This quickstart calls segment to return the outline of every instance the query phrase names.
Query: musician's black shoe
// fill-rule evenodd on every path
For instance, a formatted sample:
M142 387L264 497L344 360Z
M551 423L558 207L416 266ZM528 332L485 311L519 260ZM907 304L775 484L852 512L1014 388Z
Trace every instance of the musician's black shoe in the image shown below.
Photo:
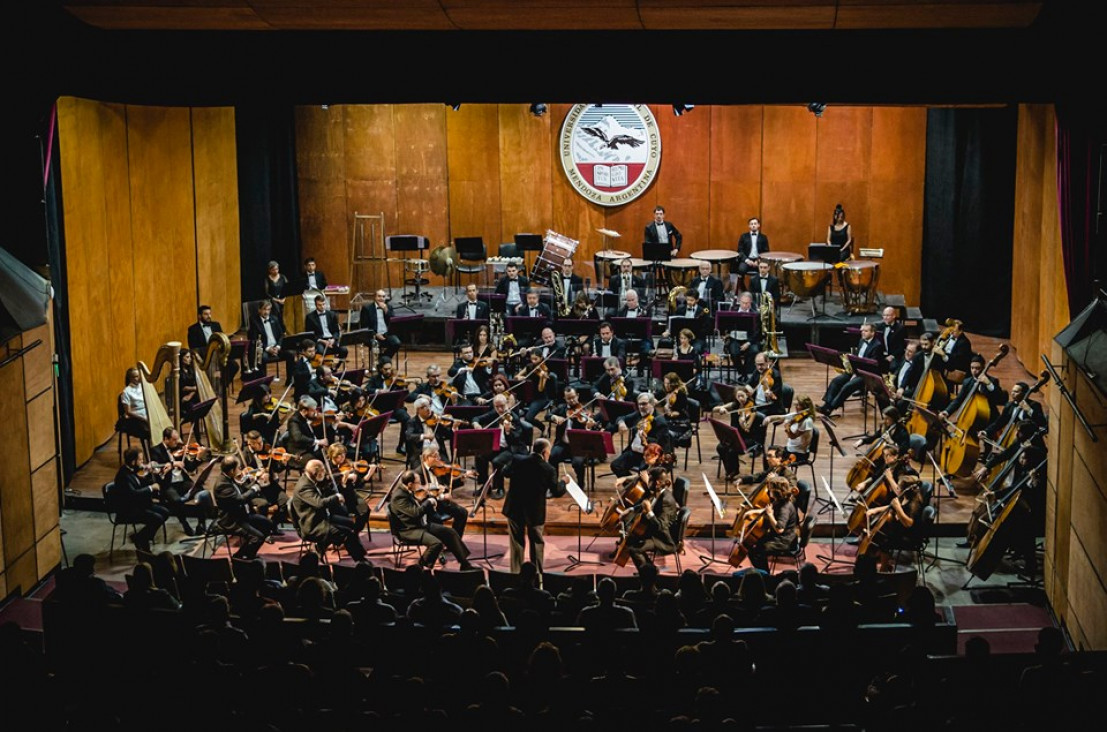
M189 537L197 536L196 530L186 521L181 521L181 527L184 534Z
M467 560L462 560L459 564L459 571L470 571L475 570L478 568Z
M956 543L955 546L959 548L970 548L972 543L966 540L962 541Z
M505 493L503 489L499 489L497 490L492 490L490 493L490 497L497 500L505 498Z
M284 536L286 532L283 530L275 526L271 532L270 537Z

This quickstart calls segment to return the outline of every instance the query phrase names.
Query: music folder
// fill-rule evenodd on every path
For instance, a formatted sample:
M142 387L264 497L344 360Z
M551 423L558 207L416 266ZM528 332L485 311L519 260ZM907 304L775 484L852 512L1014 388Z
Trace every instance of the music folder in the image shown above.
M652 262L663 262L672 260L672 243L659 243L643 242L642 248L643 254L643 259Z
M636 318L622 317L612 317L608 321L612 326L614 332L620 337L625 339L640 340L651 338L653 321L649 318L643 317Z
M833 264L841 261L841 250L839 246L822 243L810 243L808 247L808 260L813 261L824 262Z

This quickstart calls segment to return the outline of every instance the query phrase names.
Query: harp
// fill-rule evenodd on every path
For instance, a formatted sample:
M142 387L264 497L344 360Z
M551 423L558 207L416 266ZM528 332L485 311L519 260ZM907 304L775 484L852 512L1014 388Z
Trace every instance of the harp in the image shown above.
M152 369L140 360L137 365L142 381L141 385L149 422L151 441L157 441L166 427L172 427L179 430L180 422L179 355L182 343L173 341L163 345L157 350ZM169 366L169 373L166 382L164 402L158 393L155 384L165 366ZM170 407L167 412L166 401Z
M213 333L202 358L195 370L198 396L202 402L216 397L215 403L204 419L207 432L212 449L225 454L234 450L230 440L229 419L227 403L227 386L225 376L231 350L231 342L225 333Z

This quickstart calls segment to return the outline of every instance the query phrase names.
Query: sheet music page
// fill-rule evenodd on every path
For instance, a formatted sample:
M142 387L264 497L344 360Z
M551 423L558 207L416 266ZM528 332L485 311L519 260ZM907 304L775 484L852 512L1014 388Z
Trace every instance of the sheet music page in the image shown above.
M724 517L724 510L717 494L714 490L710 482L705 473L701 473L706 489L711 500L720 519Z
M584 513L591 513L592 509L592 505L587 496L571 477L566 484L567 491Z

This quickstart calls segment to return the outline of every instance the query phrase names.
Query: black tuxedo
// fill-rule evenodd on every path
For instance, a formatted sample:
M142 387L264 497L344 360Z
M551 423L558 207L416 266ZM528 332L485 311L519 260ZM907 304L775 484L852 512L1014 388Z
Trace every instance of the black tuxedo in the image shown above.
M929 358L929 369L938 371L941 374L945 369L945 361L938 355L931 353L929 354L920 350L915 355L912 360L910 370L904 388L904 395L908 397L913 397L914 393L926 370L928 356Z
M514 456L511 471L511 481L502 510L509 523L509 542L511 571L517 573L521 570L526 542L530 540L530 559L541 572L544 556L544 525L546 518L546 496L558 497L565 494L565 484L558 480L555 466L533 452L525 456Z
M548 323L552 320L552 314L550 308L546 303L540 302L534 308L535 314L531 315L531 310L525 301L519 305L517 312L510 312L509 315L521 317L539 317L544 319Z
M780 285L778 279L770 274L763 283L758 273L754 273L749 276L748 290L754 297L755 303L759 301L759 297L763 292L767 292L773 297L774 306L780 303Z
M626 355L626 341L614 335L611 341L609 355L624 359ZM600 348L602 340L599 336L595 336L591 342L591 353L595 356L601 356L605 355Z
M317 341L317 350L322 353L324 349L323 338L323 323L325 322L330 333L337 344L325 350L327 354L334 353L341 359L345 359L348 354L348 348L340 345L341 331L337 315L332 311L328 310L321 313L317 310L313 310L306 317L306 328L312 332Z
M526 298L525 295L530 286L528 278L520 272L517 277L519 288L520 302L525 303ZM497 283L495 292L506 297L509 293L509 279L505 274Z
M265 323L268 322L274 338L276 346L280 349L285 332L285 328L282 319L271 313L265 321L256 314L250 318L248 329L248 339L250 343L248 357L251 362L255 357L257 341L262 341L262 346L266 349L271 346L265 342ZM264 364L278 361L282 358L279 354L274 356L263 350L262 357L262 363L253 364L254 369L260 369Z
M646 527L644 536L635 536L629 540L630 544L629 554L636 567L641 570L642 566L650 562L649 553L656 552L663 555L676 553L678 548L674 542L672 528L679 515L679 508L671 488L667 488L651 500L653 517L646 517Z
M610 278L608 288L612 292L619 295L623 294L623 278L622 274L616 274ZM630 279L631 289L636 290L640 295L645 287L645 282L643 278L637 275L631 274Z
M902 357L906 347L906 332L902 323L898 320L895 320L890 327L882 323L877 326L877 337L882 340L886 355L898 359Z
M997 378L989 376L990 384L986 386L982 384L975 391L985 396L993 414L998 410L1006 395L1001 388ZM976 379L971 374L964 379L959 388L957 396L943 411L951 415L955 414L961 407L966 400Z
M740 236L738 243L737 273L741 277L757 272L757 267L755 263L752 267L746 263L746 259L751 257L753 242L751 233L747 231ZM770 250L768 237L762 231L757 238L758 256Z
M515 455L522 455L528 453L530 440L534 428L524 428L522 419L512 412L511 429L502 428L504 420L494 408L474 419L475 425L484 428L501 429L502 433L499 451L485 455L479 455L476 459L476 467L478 474L478 481L483 484L488 478L490 465L496 469L493 485L493 496L503 496L504 484L505 473L509 471Z
M1047 421L1042 408L1038 402L1028 399L1023 402L1023 408L1019 409L1014 402L1008 401L1001 411L997 413L985 428L985 431L991 439L998 440L1014 419L1017 427L1017 421L1021 420L1030 419L1039 427L1045 427Z
M973 354L972 349L971 342L966 335L962 334L953 343L952 349L948 351L945 366L945 371L961 371L968 372L971 358Z
M728 331L727 335L731 337L725 339L724 347L740 377L746 375L754 370L754 358L760 350L761 338L760 330L761 326L759 315L755 309L748 312L754 316L747 331L745 340L731 336L732 331Z
M451 385L458 389L461 395L469 399L473 399L489 391L489 382L491 377L490 368L484 367L463 371L462 367L467 367L469 363L457 359L447 372L451 379ZM466 394L465 389L467 377L470 372L477 387L476 391Z
M380 359L392 358L402 345L400 339L392 330L391 321L394 316L394 311L390 305L386 303L383 309L383 317L385 325L388 331L383 341L376 339L378 324L377 314L378 308L375 301L362 306L359 315L359 325L361 329L368 330L372 338L376 340L380 351Z
M682 243L682 235L676 227L669 221L665 221L662 225L668 233L668 241L671 249L680 250ZM651 222L645 226L644 235L644 243L655 244L661 243L658 233L658 226L656 222Z
M568 287L566 287L565 279L561 273L557 273L554 277L560 280L564 291L564 295L567 299L568 304L571 306L574 302L577 294L583 290L583 279L578 275L574 273L569 279Z
M326 278L322 271L318 269L313 273L316 279L317 291L324 292L327 286ZM303 274L299 282L299 290L301 293L309 290L308 284L307 275Z
M723 301L723 293L724 289L722 281L710 274L705 280L698 275L692 280L688 289L698 293L701 282L705 284L704 291L700 298L700 303L709 303L713 310L717 308L719 303Z
M210 339L204 337L201 323L198 321L189 326L187 333L187 341L190 349L196 351L205 351ZM220 323L213 321L208 324L213 334L219 332L224 332Z
M864 381L860 375L843 372L830 381L824 396L821 411L828 412L835 410L842 406L846 399L864 386ZM860 357L876 360L878 364L878 370L883 372L884 360L884 350L880 337L874 336L867 344L862 338L856 350Z
M545 345L540 342L536 343L533 347L544 359L548 358L553 359L564 359L567 357L565 347L555 341L555 344L551 347Z
M150 543L170 514L169 510L163 506L155 505L152 485L154 481L151 475L142 477L126 465L122 465L116 474L112 491L118 518L121 522L142 524L143 528L134 535L133 539L137 548L149 551Z
M647 318L650 316L650 312L649 308L642 305L640 301L637 311L637 315L631 315L628 313L628 309L625 305L618 310L615 317L622 318L634 317L635 318Z
M486 320L490 318L490 308L488 303L480 300L475 303L475 320ZM459 319L468 319L468 313L470 302L467 300L458 305L456 312L455 317Z
M593 392L597 395L602 395L608 398L614 398L610 376L605 371L592 385ZM633 388L633 384L625 373L623 376L623 385L627 388L627 393L620 401L632 402L636 401L637 395Z
M698 339L702 338L710 329L711 314L708 308L698 303L694 306L690 307L686 304L679 307L673 315L682 318L690 318L694 319L694 324L692 329ZM678 341L678 333L669 333L674 342Z
M634 450L633 445L639 423L643 418L639 412L635 411L621 420L629 429L626 448L611 463L612 472L621 478L645 467L643 453ZM672 439L668 420L658 412L655 411L646 442L659 444L665 453L670 453L672 449Z

